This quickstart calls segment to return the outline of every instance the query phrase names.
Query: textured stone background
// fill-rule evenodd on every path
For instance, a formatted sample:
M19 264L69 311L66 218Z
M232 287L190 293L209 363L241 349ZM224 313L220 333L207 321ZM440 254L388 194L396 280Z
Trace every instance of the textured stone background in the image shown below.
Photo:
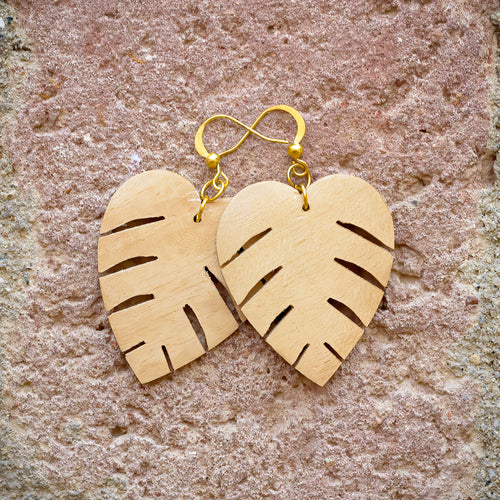
M0 498L112 499L117 498L437 499L500 498L498 380L500 257L499 225L500 197L494 167L500 125L496 74L498 7L496 0L448 0L234 1L14 0L0 6L0 117L2 128L0 169L1 407ZM247 324L217 349L173 375L146 386L139 385L114 341L100 298L95 264L99 223L111 194L126 178L146 169L169 167L201 186L210 174L193 149L196 127L211 114L224 111L250 123L267 105L287 103L302 111L308 124L304 155L316 178L339 171L364 177L382 192L394 215L397 243L393 273L383 304L358 346L324 389L308 382L269 348ZM285 180L286 150L251 139L225 165L231 180L229 195L259 179ZM285 132L284 120L270 118L261 129L273 134ZM239 137L237 130L219 128L219 147Z

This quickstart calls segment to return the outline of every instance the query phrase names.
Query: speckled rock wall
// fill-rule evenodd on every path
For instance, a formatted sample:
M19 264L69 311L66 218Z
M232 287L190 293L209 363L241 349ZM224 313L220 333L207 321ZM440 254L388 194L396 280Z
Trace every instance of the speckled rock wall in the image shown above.
M0 117L2 129L0 168L1 409L0 497L11 499L267 498L286 499L479 499L500 497L498 379L500 257L498 241L499 196L494 165L498 135L497 47L498 5L494 0L434 1L358 0L280 2L87 0L16 0L0 5ZM210 174L194 150L193 137L200 123L212 113L229 113L249 123L266 107L280 102L299 108L306 120L305 155L315 178L338 172L362 176L382 193L394 215L396 237L393 272L383 303L357 347L324 389L313 385L284 362L247 323L213 352L170 376L141 387L113 339L98 289L96 250L100 220L114 189L135 173L154 168L173 169L201 187ZM224 164L231 181L228 196L256 180L284 180L288 163L283 149L251 139ZM230 127L215 127L210 139L215 148L233 143L240 132ZM288 134L292 126L280 118L268 119L261 129L271 134Z

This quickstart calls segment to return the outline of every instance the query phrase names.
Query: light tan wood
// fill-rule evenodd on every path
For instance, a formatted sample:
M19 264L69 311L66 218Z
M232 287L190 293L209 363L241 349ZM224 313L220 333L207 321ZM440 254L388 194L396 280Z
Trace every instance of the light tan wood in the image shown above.
M223 275L233 297L253 326L280 355L302 373L319 385L324 385L356 344L376 311L388 281L392 264L392 255L388 249L394 246L393 222L387 205L375 189L360 178L343 175L332 175L313 183L308 190L310 210L302 210L303 196L288 185L276 182L262 182L247 187L231 200L222 217L217 234L217 249ZM378 243L369 240L368 234L376 238ZM353 226L343 227L336 221ZM366 232L361 234L353 225Z
M217 224L229 199L221 199L206 205L201 223L195 223L193 217L197 214L200 204L198 193L189 181L171 171L153 170L134 176L121 186L111 199L103 219L98 247L98 269L102 274L100 284L106 310L111 311L109 320L119 346L141 383L146 383L171 372L164 351L164 347L174 370L205 354L205 349L184 309L187 304L194 313L203 331L208 349L212 349L237 329L238 324L207 272L205 267L224 285L216 254L215 239ZM138 225L124 229L123 225L139 220L159 217L163 220L142 220ZM130 298L142 296L143 303L131 305Z

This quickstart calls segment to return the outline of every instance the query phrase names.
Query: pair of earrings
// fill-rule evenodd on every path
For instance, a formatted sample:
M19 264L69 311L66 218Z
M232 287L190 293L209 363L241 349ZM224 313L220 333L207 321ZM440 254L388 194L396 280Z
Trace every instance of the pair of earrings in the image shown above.
M363 179L346 175L330 175L312 183L307 163L301 159L303 151L300 142L305 132L305 123L299 112L290 106L281 105L266 109L250 127L227 115L217 115L205 120L196 134L195 147L215 174L198 192L188 180L171 171L153 170L134 176L123 184L112 197L103 218L98 246L98 268L103 299L116 340L141 383L149 382L189 363L220 343L238 329L238 321L224 297L223 287L228 291L242 320L247 319L272 348L304 375L319 385L325 384L356 344L379 306L391 272L394 232L391 214L381 195ZM288 184L270 181L251 184L231 199L221 197L229 182L221 168L220 159L238 149L251 133L269 142L287 144L292 163L287 172ZM219 154L209 153L203 142L203 132L209 123L220 118L229 119L247 130L234 147ZM266 137L255 130L262 118L272 111L286 111L296 120L297 132L293 142Z

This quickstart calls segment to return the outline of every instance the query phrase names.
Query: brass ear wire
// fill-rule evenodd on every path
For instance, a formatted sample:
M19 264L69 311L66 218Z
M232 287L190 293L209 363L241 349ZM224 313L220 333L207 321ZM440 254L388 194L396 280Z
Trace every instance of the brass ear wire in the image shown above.
M228 186L229 180L221 168L220 162L222 157L236 151L251 134L269 142L289 145L287 151L294 161L287 171L288 183L302 194L304 200L303 209L308 211L309 207L307 196L307 189L311 182L311 177L307 163L300 159L304 150L300 143L305 133L305 122L302 116L296 109L286 105L277 105L266 109L250 127L229 115L215 115L204 121L197 131L195 138L195 147L198 154L205 158L206 165L211 169L216 169L216 175L204 185L200 192L201 205L198 213L195 217L195 222L200 222L203 211L207 203L212 202L219 198ZM227 119L247 130L241 138L234 146L220 153L209 153L203 142L203 134L207 125L217 119ZM268 137L256 131L255 128L266 115L274 111L285 111L293 117L297 125L297 130L293 143L287 140ZM209 187L215 188L216 193L210 197L207 193ZM300 183L300 179L306 177L306 184ZM293 177L298 177L299 181L295 182Z
M293 143L288 146L287 153L292 157L293 161L287 172L287 179L290 185L296 189L303 197L303 210L306 211L310 209L307 194L307 190L311 184L312 180L308 165L305 161L300 158L303 152L303 148L301 144ZM304 177L306 180L305 184L300 182ZM297 182L292 178L297 176L298 180Z

